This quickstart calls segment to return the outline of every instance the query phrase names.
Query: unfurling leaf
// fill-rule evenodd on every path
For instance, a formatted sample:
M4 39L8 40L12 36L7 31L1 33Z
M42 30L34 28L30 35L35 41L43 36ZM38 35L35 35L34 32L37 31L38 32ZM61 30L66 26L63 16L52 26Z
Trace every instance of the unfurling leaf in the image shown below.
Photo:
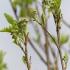
M61 35L60 41L61 45L62 45L68 42L69 38L69 36L63 35Z
M60 45L62 45L68 42L69 38L69 36L65 35L61 35L60 38ZM53 43L55 43L54 40L57 42L57 37L53 36L52 35L53 39L51 39Z
M17 24L16 20L13 19L13 17L6 13L4 14L9 24L13 25L13 26Z
M7 27L2 29L1 28L0 32L11 32L11 27Z
M36 17L37 11L36 9L32 8L28 8L28 13L29 17L34 18Z
M56 40L57 42L56 36L52 36L51 40L53 44L54 42L54 45Z

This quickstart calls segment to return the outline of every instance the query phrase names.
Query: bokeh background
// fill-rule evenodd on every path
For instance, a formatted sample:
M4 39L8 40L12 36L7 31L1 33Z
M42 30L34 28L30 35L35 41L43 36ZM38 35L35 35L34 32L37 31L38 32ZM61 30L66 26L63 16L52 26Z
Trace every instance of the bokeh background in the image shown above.
M22 56L23 54L20 48L13 43L12 44L12 39L10 35L7 33L0 33L0 50L2 50L6 53L4 61L7 63L8 70L26 70L26 68L25 64L23 64L22 60ZM15 18L14 14L11 7L9 0L0 0L0 29L1 29L9 25L7 21L4 16L4 13L8 13L14 17ZM37 54L35 53L31 47L29 49L30 54L29 52L30 56L31 54L31 60L32 64L31 68L32 66L31 70L46 70L46 67L39 58ZM64 20L69 24L70 24L70 0L62 0L62 3L61 8ZM52 17L51 17L48 22L49 22L49 28L48 26L50 33L51 31L51 34L55 35L56 33L55 32L55 28L53 24L54 22ZM68 34L70 37L70 29L67 27L62 23L62 26L61 33L66 34ZM69 56L70 54L70 50L69 46L70 46L69 44L66 44L64 48L64 50L65 48L68 53ZM70 55L69 57L67 69L68 70L70 69ZM44 58L44 55L42 51L38 46L37 48L41 53L43 56ZM32 35L34 35L34 33L31 27L32 32L31 30L32 34L33 33ZM51 22L52 20L52 24Z

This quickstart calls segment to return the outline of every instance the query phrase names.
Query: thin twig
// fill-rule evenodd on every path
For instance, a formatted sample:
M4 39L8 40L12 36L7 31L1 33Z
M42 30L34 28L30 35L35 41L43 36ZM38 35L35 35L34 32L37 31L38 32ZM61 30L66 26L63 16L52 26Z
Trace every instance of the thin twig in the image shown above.
M34 18L34 22L35 20L43 29L44 31L45 29L46 34L47 32L50 37L51 39L52 37L52 39L55 43L56 47L57 45L57 43L53 37L50 32L49 32L43 27L42 26L42 25L38 20Z
M47 64L48 70L50 70L50 66L49 62L50 64L49 57L49 51L48 53L49 46L48 35L45 31L44 31L46 41L45 44L44 48L45 46L45 51L47 59Z
M59 23L57 23L56 30L57 34L57 38L58 46L57 46L60 57L62 68L62 70L64 70L64 67L62 58L62 54L60 46L60 27Z
M29 41L29 42L34 51L36 52L39 57L43 62L46 66L47 64L47 63L43 57L35 47L35 46L32 42L30 38Z
M25 52L22 45L20 43L18 44L19 46L25 55Z
M58 50L60 58L62 69L63 70L64 70L63 60L62 59L62 54L61 49L60 46L61 48L60 41L60 30L61 26L60 25L61 17L61 13L58 14L57 12L58 15L55 14L57 13L53 13L52 12L53 16L55 22L57 35L57 46L56 46Z
M28 40L28 33L25 37L25 44L24 42L25 48L25 52L26 62L28 70L30 70L31 66L30 68L31 65L30 62L28 58L28 50L27 46Z

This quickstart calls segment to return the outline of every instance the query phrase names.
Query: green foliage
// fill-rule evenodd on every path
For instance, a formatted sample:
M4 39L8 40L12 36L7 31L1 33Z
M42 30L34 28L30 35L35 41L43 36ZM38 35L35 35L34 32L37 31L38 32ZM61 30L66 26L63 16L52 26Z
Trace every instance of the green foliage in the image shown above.
M17 23L16 20L13 19L13 17L6 13L4 14L9 24L13 25L14 27Z
M26 64L26 57L24 56L23 55L22 59L25 64Z
M12 19L14 18L9 15L10 14L5 13L5 16L6 18L9 23L10 24L12 25L8 27L1 30L0 31L3 32L8 32L12 35L12 39L14 39L14 43L18 44L19 43L23 41L24 41L24 35L26 34L27 28L27 22L28 20L24 18L21 20L17 22L15 21L17 20Z
M45 0L45 4L46 4L49 12L52 12L54 19L55 23L59 23L62 16L60 8L61 2L61 0Z
M28 8L28 16L31 18L35 18L37 13L37 10L33 8Z
M41 25L44 27L46 24L46 15L43 13L41 16Z
M4 55L5 55L3 51L0 50L0 70L6 70L7 68L6 64L4 62Z
M11 32L11 27L10 26L6 28L4 28L1 30L0 31L1 32Z
M62 45L68 42L69 38L69 36L61 35L60 41L61 45Z
M18 16L23 17L27 16L30 15L28 16L34 15L30 13L35 11L31 11L31 10L28 5L30 5L34 2L36 2L36 0L14 0L13 2L12 0L12 4L14 11L17 9L18 6L20 8Z
M23 0L25 3L30 4L35 1L37 0Z
M60 45L62 45L68 42L69 39L69 36L66 35L62 35L60 36ZM53 43L56 43L54 41L55 40L57 42L57 37L53 36L53 39L51 39ZM54 39L54 40L53 40Z
M32 3L37 0L13 0L12 2L14 6L19 5L31 4Z
M24 8L20 10L19 16L21 17L25 17L27 15L27 11L26 8Z
M62 0L45 0L45 3L50 11L58 11L60 9L61 1Z
M68 55L65 51L64 57L63 55L63 60L65 63L66 65L68 61Z

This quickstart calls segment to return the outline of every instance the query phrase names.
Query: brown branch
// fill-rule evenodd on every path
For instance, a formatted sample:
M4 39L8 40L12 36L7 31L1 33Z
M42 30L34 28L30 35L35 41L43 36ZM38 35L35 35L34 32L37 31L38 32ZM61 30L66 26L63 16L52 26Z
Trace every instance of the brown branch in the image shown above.
M45 46L44 44L46 58L47 60L47 69L50 70L50 66L49 53L49 45L48 34L45 30L49 29L46 27L48 27L46 21L47 23L47 18L44 16L45 17L41 17L42 22L40 23L42 23L42 27L44 32L45 38ZM44 6L45 4L45 0L43 0L42 3L42 12L43 10L42 15L47 15L46 14L46 7Z
M45 49L45 53L47 58L47 64L48 70L50 70L50 64L49 55L48 48L49 50L49 45L48 34L44 31L46 42L45 43L45 47L44 45Z
M60 57L62 68L62 70L64 70L64 66L62 58L62 54L60 46L60 27L59 23L57 23L56 30L57 34L57 38L58 46L57 46Z
M61 17L61 12L57 13L52 12L55 23L56 27L57 39L57 46L56 46L58 50L60 58L62 69L63 70L64 70L64 66L62 58L62 54L61 50L60 46L61 48L60 41L60 34L61 24L60 23L61 19L62 15ZM55 12L56 12L56 11L55 10Z
M28 33L25 37L25 43L24 41L25 48L25 52L26 62L28 70L30 70L31 66L30 62L28 58L28 50L27 46L28 40Z

